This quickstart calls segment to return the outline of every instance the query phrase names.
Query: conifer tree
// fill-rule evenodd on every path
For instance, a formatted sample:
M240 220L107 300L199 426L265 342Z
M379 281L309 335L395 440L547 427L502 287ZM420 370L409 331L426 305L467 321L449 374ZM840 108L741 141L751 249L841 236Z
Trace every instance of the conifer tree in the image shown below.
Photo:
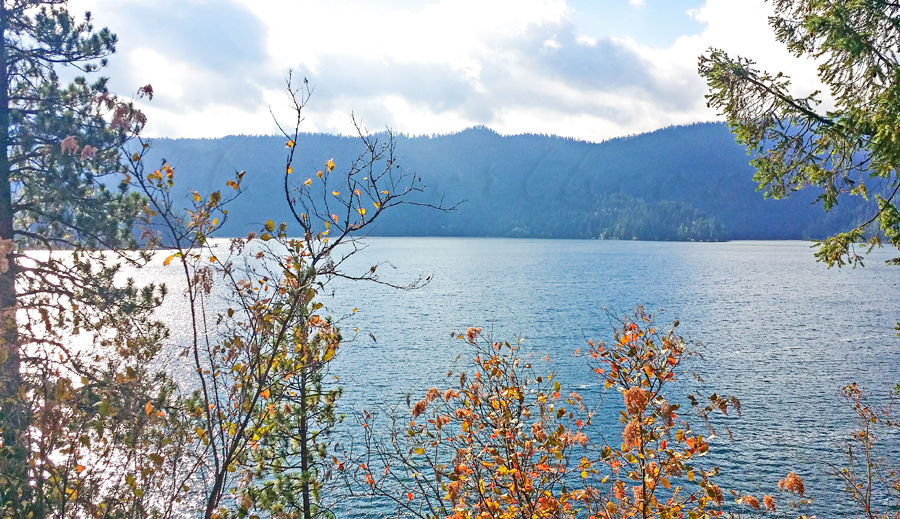
M821 110L819 91L802 97L794 95L788 75L774 74L757 69L751 59L730 56L721 49L711 49L700 58L699 71L709 84L708 104L725 116L738 141L754 156L755 179L768 195L779 199L807 186L817 188L826 211L848 195L859 195L872 203L871 217L854 228L835 235L821 243L816 256L830 266L859 263L862 259L853 246L868 237L870 246L878 246L885 237L893 247L900 248L900 216L896 197L900 184L900 58L900 4L883 0L866 0L842 2L810 0L773 0L774 14L769 20L777 39L794 55L819 61L818 76L834 102L833 110ZM900 264L899 257L890 263Z
M161 295L153 289L114 283L122 258L137 265L148 256L119 254L118 261L95 251L128 249L136 245L132 229L143 199L129 192L119 149L144 126L144 115L108 91L105 77L90 82L83 75L65 85L54 68L65 65L87 75L103 67L117 40L108 30L93 31L89 12L80 23L69 14L65 0L0 0L0 255L0 454L0 512L5 516L38 518L83 506L94 516L120 506L135 507L136 494L125 500L107 500L117 480L109 474L126 475L129 456L100 458L128 444L137 445L140 432L153 418L148 412L140 418L138 402L147 402L154 384L145 363L154 356L165 330L147 317ZM129 430L120 429L121 423L130 422ZM140 93L153 95L147 86Z

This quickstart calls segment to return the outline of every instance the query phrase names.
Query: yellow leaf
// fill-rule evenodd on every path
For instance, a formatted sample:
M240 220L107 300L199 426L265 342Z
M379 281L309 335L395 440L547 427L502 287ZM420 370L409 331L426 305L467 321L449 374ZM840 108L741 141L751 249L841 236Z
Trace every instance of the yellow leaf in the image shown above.
M331 193L335 196L339 196L339 192L338 191L334 191Z
M193 195L193 199L195 202L199 202L202 198L200 194L196 192L194 192Z
M267 220L264 227L269 232L274 232L274 222L270 219L271 220Z
M670 482L664 477L660 479L660 482L663 487L667 489L670 489Z
M332 359L334 356L336 352L336 348L332 347L328 347L330 348L327 348L325 353L323 356L323 361L326 362Z
M310 178L311 179L307 179L304 183L305 186L310 186L312 183L312 179Z
M215 262L217 261L217 257L215 256L210 256L210 257L209 261L211 262Z
M366 210L364 208L360 208L356 211L362 216L364 216L366 214Z
M291 174L292 172L292 166L288 165L287 168L287 174Z
M173 259L175 259L176 255L172 254L174 255L171 255L164 260L163 265L166 266L170 265Z
M335 164L333 160L334 159L329 159L326 164L328 172L329 171L330 172L335 168Z
M317 177L321 179L323 175L323 173L320 169L318 172L317 170Z
M377 210L380 206L381 205L377 202L374 202L374 205Z
M293 140L289 140L286 144L286 147L290 148L294 147L295 143Z
M383 191L382 190L382 194L388 195L389 193L389 191L385 191L387 190Z
M138 153L134 153L132 157L133 162L134 161L138 161L140 160L140 156Z

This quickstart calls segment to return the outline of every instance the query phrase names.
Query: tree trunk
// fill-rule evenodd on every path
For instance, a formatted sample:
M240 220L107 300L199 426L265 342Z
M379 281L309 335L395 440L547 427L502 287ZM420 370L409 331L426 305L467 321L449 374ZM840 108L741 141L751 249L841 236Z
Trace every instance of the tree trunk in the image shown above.
M0 272L0 421L2 448L0 452L0 477L8 480L0 483L0 505L11 506L14 512L23 515L28 513L27 508L29 487L27 483L28 451L25 441L29 420L26 401L22 392L21 359L16 322L15 251L11 250L7 255L8 267L5 272ZM9 158L10 141L9 70L9 55L7 47L8 14L5 1L0 0L0 239L13 240L13 209L10 179L12 167Z
M310 461L308 412L307 399L308 395L307 386L308 382L307 369L305 365L301 373L300 398L300 437L301 459L301 470L302 478L301 487L303 503L303 519L312 519L310 479L309 475Z

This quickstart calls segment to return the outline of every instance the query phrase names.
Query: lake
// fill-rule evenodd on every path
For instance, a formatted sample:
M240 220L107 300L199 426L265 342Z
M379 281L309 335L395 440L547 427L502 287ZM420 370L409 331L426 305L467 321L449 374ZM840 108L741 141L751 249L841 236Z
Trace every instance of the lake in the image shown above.
M322 299L330 316L350 316L342 322L345 337L357 336L343 346L333 368L346 390L338 405L347 413L402 399L411 390L415 401L427 387L448 387L447 371L464 369L465 344L450 334L477 325L496 340L523 338L527 349L542 357L546 353L565 388L596 396L600 388L582 359L571 357L588 339L607 340L611 337L610 315L626 314L639 304L658 314L658 325L680 320L680 333L702 343L704 387L740 398L743 416L726 420L735 438L733 442L722 434L711 443L711 457L722 469L721 486L759 494L777 492L777 481L793 469L804 478L808 495L814 500L810 513L822 518L843 516L847 513L841 484L826 473L822 460L843 462L837 447L854 427L850 410L840 399L840 387L854 381L868 388L888 403L890 388L900 380L900 343L892 326L900 319L900 269L883 265L891 251L874 251L863 268L828 269L815 262L809 242L741 242L705 243L432 238L376 238L346 266L359 272L380 261L391 262L378 267L383 279L403 284L423 272L434 277L423 289L403 291L369 283L334 281ZM162 256L145 275L173 286L164 313L185 316L175 267L163 268ZM176 342L187 331L183 322L173 327ZM897 437L881 442L897 454ZM685 380L682 390L690 390L698 384ZM605 427L612 427L616 418L612 411Z

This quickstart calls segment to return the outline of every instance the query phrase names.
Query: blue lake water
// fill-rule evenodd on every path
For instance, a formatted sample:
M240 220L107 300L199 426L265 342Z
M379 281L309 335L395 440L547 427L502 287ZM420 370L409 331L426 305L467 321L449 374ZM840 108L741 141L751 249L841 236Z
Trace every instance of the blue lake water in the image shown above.
M542 357L547 353L563 385L587 395L598 394L596 380L582 360L571 357L588 339L609 340L611 333L609 314L627 313L639 304L658 312L658 325L680 319L680 333L702 343L704 386L741 399L743 415L727 421L735 440L722 434L712 442L711 459L722 468L721 486L756 493L776 493L777 480L793 469L805 479L807 494L815 500L809 512L822 518L847 516L841 484L827 474L821 460L841 461L838 445L854 427L850 410L840 399L840 387L854 381L872 390L888 403L890 388L900 381L900 342L892 328L900 319L900 268L884 266L891 251L876 251L867 259L865 268L828 269L816 262L808 242L748 242L700 243L434 238L377 238L345 266L360 273L376 262L390 261L378 268L384 279L401 284L423 273L434 277L424 288L407 292L368 283L332 282L322 300L331 316L352 316L341 322L345 337L357 336L343 346L333 369L346 390L338 405L346 412L401 400L410 389L415 397L428 387L448 387L447 371L465 369L460 356L467 347L450 333L478 325L496 340L524 337L526 348ZM163 312L185 316L175 270L161 267L162 256L149 274L156 280L167 280L173 289ZM881 443L898 455L896 436ZM174 328L174 341L184 336L187 322ZM698 383L685 382L684 392Z

